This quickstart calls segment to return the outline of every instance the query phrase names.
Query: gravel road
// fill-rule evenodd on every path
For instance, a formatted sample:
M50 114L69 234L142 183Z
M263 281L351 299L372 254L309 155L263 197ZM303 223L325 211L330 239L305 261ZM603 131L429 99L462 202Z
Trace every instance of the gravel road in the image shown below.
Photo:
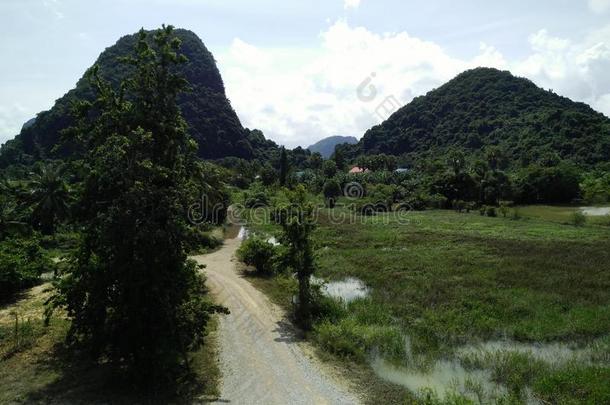
M290 323L286 321L284 312L239 274L234 254L242 240L238 238L226 240L224 245L220 250L210 254L194 257L198 262L207 266L205 271L212 294L231 311L230 315L221 317L219 332L221 370L223 374L220 403L248 404L355 404L360 402L359 398L348 392L346 385L330 368L317 361L309 344L298 339Z

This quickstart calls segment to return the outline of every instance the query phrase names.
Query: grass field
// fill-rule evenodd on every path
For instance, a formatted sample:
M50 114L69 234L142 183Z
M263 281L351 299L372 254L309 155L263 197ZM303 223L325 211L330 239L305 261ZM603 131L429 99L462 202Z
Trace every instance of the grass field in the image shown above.
M321 211L315 238L318 249L319 276L329 280L357 277L371 287L370 297L352 302L317 322L312 338L327 352L371 366L381 378L407 387L414 395L405 399L423 402L503 402L519 403L534 399L544 403L610 403L610 228L589 223L581 227L565 224L548 217L556 214L540 215L537 220L532 213L545 209L522 207L523 219L492 218L446 211L411 212L398 217L390 213L338 223L330 220L330 210ZM278 301L288 305L290 290L286 276L265 282L265 289ZM253 228L269 233L278 232L272 226L251 224ZM340 208L331 213L336 218Z

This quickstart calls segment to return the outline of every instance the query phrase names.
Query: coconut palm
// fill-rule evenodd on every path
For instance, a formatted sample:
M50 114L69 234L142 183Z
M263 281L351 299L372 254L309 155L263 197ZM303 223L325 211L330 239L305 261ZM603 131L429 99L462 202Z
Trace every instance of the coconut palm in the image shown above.
M61 174L61 167L52 165L47 165L41 167L38 171L31 174L31 178L28 185L28 190L26 198L27 203L31 205L32 209L32 222L34 226L40 229L43 234L50 235L54 233L57 221L67 216L68 210L69 190L67 185Z

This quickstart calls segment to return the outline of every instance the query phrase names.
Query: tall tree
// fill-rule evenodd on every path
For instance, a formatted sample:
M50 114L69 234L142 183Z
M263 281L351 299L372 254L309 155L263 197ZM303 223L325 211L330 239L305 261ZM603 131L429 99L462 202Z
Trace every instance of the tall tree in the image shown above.
M176 73L176 66L187 61L179 52L180 42L173 34L173 26L163 27L151 37L141 30L133 58L123 58L130 75L117 91L100 79L95 67L87 73L99 97L93 104L84 102L79 105L80 127L71 132L85 143L87 153L85 164L90 169L79 203L84 231L79 251L74 255L66 272L58 281L58 291L51 301L53 307L64 306L72 321L69 337L86 345L95 358L104 357L132 371L145 384L157 384L188 366L188 352L203 344L206 325L211 313L222 309L205 300L206 287L194 261L187 260L185 248L188 236L186 217L187 193L190 174L195 168L195 143L187 134L185 122L176 103L177 96L188 87L186 81Z
M282 146L280 154L279 171L279 182L282 187L286 186L286 183L288 174L289 166L287 154L285 147Z
M57 221L65 217L68 213L69 190L67 185L61 174L61 167L52 165L44 165L32 174L28 187L28 191L25 197L26 203L32 206L32 225L40 229L43 234L50 235L54 233Z
M283 231L282 240L283 244L288 247L287 262L296 273L299 285L299 292L296 316L298 323L306 330L310 329L312 324L312 298L310 280L315 270L315 263L311 235L315 227L313 215L313 206L307 201L305 188L300 184L289 196L289 203L279 207L276 211L275 219L281 226Z

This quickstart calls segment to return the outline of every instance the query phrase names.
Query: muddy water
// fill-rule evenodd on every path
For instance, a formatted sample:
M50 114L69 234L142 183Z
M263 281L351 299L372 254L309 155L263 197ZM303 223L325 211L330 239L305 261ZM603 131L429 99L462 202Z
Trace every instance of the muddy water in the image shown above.
M350 277L337 281L326 282L322 279L318 278L312 276L311 281L315 284L321 285L322 292L326 295L346 303L359 299L367 297L370 292L369 288L360 280L356 278Z

